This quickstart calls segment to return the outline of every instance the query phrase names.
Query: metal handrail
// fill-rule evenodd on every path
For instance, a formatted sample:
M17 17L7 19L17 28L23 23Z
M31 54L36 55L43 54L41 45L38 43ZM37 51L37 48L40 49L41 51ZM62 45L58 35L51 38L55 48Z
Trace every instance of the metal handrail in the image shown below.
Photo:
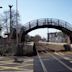
M65 21L57 19L49 18L41 18L43 19L38 19L38 22L39 26L44 24L48 25L47 24L58 26L61 26L68 29L68 30L72 31L72 25L69 23ZM25 28L26 26L26 30L29 30L29 23L32 29L34 26L35 28L37 20L33 20L29 22L24 25Z

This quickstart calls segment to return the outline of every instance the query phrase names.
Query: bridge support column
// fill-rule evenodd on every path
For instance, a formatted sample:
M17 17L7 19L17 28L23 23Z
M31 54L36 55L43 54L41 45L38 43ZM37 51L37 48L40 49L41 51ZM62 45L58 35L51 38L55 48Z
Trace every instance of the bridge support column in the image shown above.
M65 49L65 51L71 51L71 43L70 36L67 36L67 45L64 45Z
M71 45L72 43L72 37L70 37Z
M67 36L67 43L70 44L71 44L71 41L69 36Z

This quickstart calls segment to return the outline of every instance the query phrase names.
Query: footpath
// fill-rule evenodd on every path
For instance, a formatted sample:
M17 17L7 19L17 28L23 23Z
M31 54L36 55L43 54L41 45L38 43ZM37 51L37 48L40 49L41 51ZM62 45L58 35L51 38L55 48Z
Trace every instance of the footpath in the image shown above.
M0 57L0 72L5 72L3 71L8 72L33 72L33 59L30 57L18 58L20 60L21 58L22 62L14 62L14 59L10 57Z

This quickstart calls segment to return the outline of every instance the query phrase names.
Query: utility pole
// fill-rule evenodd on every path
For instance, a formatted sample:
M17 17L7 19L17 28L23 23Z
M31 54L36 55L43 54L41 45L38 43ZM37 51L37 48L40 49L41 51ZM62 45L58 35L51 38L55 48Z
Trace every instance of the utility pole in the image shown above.
M1 30L2 28L0 24L0 26L0 37L1 35ZM0 8L3 8L1 5Z
M1 6L0 6L1 9L3 7Z
M47 27L47 42L49 42L49 29Z
M10 11L10 34L12 31L12 10L11 12L12 5L9 5Z
M18 0L16 0L16 41L18 46L18 19L17 15L18 11Z
M16 0L16 43L17 47L16 52L16 56L22 56L23 54L23 45L21 45L19 44L18 33L18 15L17 17L18 11L18 0ZM17 57L15 60L15 61L19 61ZM21 49L20 50L20 48L21 48ZM22 59L22 61L23 61L23 60Z

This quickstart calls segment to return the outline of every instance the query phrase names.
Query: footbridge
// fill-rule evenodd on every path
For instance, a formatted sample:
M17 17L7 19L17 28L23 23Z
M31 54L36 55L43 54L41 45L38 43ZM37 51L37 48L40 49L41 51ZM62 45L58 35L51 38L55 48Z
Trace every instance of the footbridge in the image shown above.
M43 19L39 19L33 20L25 24L24 23L24 27L23 25L20 31L20 35L19 35L21 39L21 41L24 41L24 38L26 34L33 30L40 28L54 28L60 30L64 33L68 35L70 39L71 43L72 41L72 25L69 23L63 20L51 18L41 18Z

